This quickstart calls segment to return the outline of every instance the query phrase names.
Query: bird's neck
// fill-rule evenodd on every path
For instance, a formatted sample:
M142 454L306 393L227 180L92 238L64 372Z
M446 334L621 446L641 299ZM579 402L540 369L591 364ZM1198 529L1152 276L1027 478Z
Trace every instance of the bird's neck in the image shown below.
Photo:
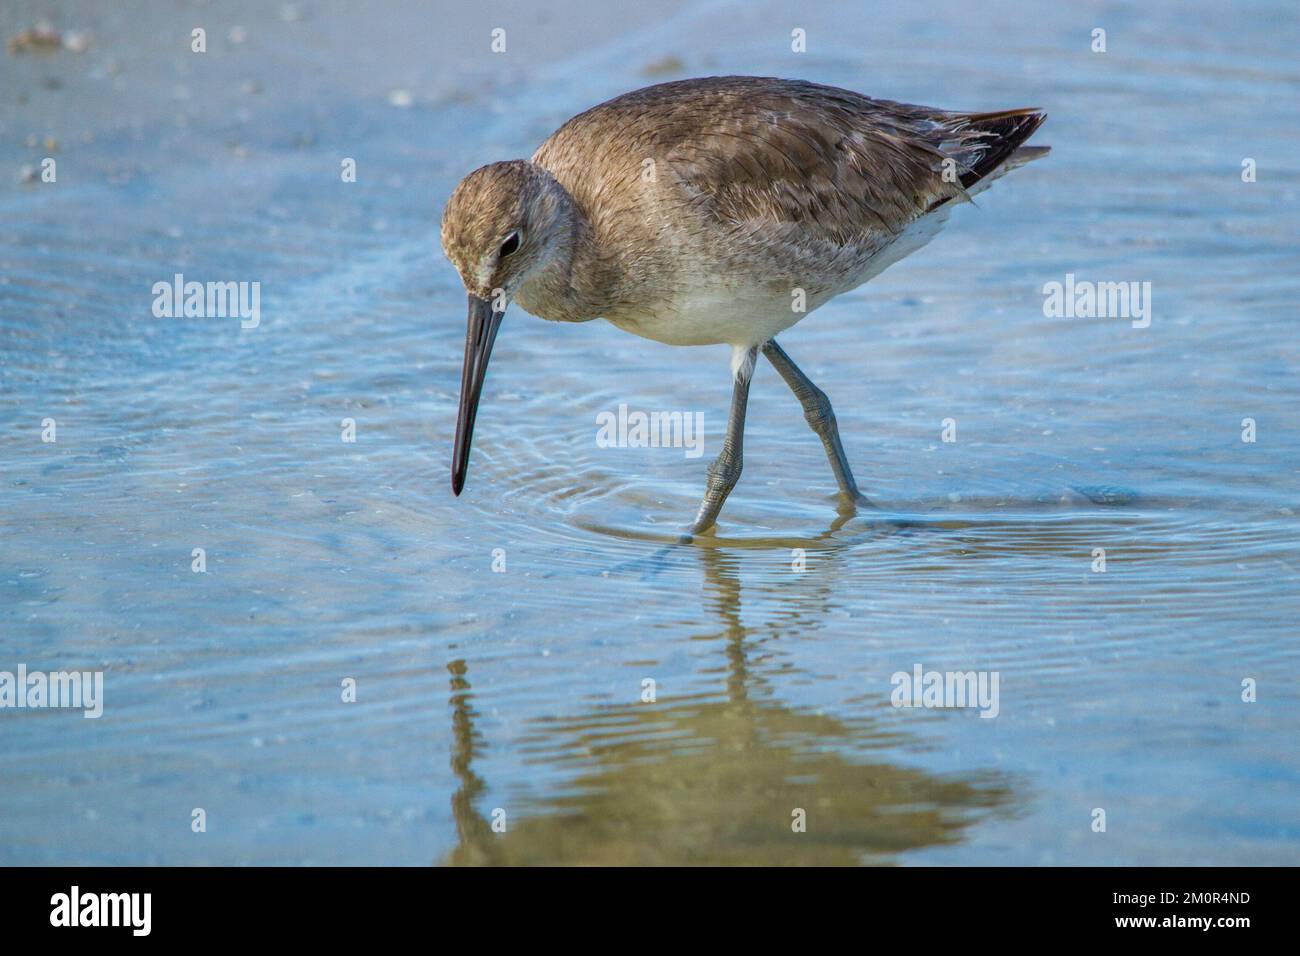
M551 321L585 322L605 315L610 306L610 292L617 288L617 270L613 259L603 253L595 231L587 215L560 182L547 173L547 200L555 204L561 227L548 263L522 284L515 297L519 304L530 313Z

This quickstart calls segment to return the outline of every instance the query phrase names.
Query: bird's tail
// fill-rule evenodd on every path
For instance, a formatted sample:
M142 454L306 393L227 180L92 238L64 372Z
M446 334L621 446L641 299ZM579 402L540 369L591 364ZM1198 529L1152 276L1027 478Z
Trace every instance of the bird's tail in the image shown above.
M963 168L959 178L962 186L968 190L987 177L991 179L1046 154L1050 147L1024 147L1024 143L1046 119L1046 114L1037 108L1024 108L987 113L957 114L953 116L953 129L961 143L954 151Z

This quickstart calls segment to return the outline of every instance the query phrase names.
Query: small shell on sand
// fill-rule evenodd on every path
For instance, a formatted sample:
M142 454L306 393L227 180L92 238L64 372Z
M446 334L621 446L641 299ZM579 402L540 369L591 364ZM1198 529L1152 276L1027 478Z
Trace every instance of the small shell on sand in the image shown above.
M52 52L58 50L62 44L61 33L48 21L42 20L32 27L21 31L9 37L7 43L9 53L16 54L30 52Z

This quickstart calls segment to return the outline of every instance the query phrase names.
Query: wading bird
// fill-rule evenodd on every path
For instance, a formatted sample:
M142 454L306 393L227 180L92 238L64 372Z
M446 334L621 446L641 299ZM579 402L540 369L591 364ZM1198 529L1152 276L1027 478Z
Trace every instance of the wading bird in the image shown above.
M452 489L458 496L465 481L473 429L490 354L508 302L550 321L577 322L603 318L623 330L670 345L730 344L733 393L727 430L719 456L708 468L705 495L687 536L709 530L741 473L743 433L750 378L760 349L799 399L808 422L823 443L845 505L868 504L852 476L829 399L792 361L774 338L831 298L857 287L934 238L954 206L1009 170L1047 153L1048 148L1021 146L1046 117L1035 108L968 114L874 99L849 91L801 81L753 77L714 77L664 83L625 94L569 119L530 158L485 165L463 178L446 205L441 226L442 245L468 292L468 324L452 469Z

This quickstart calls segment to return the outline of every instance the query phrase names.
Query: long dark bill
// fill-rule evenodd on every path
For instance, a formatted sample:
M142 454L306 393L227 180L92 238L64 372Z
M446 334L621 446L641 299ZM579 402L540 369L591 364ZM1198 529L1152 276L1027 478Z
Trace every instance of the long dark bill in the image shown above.
M457 497L461 492L466 478L473 431L480 397L491 352L504 312L494 311L489 302L471 294L468 298L467 334L452 465L452 490Z

